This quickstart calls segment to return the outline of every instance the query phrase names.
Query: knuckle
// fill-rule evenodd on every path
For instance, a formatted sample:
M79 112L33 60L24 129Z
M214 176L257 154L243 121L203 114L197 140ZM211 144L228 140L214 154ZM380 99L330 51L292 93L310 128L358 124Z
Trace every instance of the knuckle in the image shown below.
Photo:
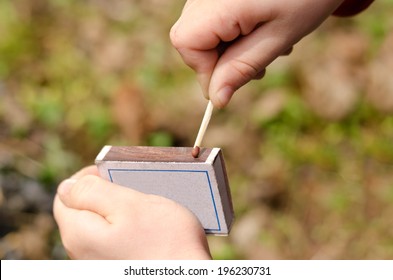
M169 34L170 40L173 46L177 49L181 48L181 41L178 30L178 24L174 24L170 30Z
M258 75L261 71L258 67L253 65L253 64L237 58L238 59L234 59L231 63L231 67L238 73L241 78L242 82L245 83L251 80Z

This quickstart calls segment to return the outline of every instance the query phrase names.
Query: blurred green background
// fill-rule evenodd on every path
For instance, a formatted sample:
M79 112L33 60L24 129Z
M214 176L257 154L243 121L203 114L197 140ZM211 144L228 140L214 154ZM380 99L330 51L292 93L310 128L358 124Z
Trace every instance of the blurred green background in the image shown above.
M213 257L219 259L392 259L393 255L393 37L392 0L378 0L367 12L352 18L331 18L317 31L300 42L289 57L280 58L268 68L266 77L261 81L254 81L240 90L226 109L215 112L204 141L204 147L222 147L225 156L237 219L230 237L208 237ZM90 165L103 145L192 146L206 105L193 72L185 66L169 41L169 29L180 14L184 1L136 0L34 0L0 0L0 259L62 259L66 258L51 211L53 196L58 183L85 165Z

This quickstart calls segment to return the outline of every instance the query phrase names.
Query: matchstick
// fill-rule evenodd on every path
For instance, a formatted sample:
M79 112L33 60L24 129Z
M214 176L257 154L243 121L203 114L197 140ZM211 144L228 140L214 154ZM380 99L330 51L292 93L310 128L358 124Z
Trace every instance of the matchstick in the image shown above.
M212 115L213 109L214 107L210 99L207 105L205 113L198 133L197 136L194 146L192 150L192 156L196 159L199 155L200 150L200 146L207 128Z

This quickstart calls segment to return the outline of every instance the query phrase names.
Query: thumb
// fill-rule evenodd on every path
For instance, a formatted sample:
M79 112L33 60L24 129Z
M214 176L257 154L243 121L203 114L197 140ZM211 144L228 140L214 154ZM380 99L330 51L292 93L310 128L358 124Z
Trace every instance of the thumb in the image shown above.
M119 209L120 204L134 205L134 203L141 195L139 192L114 184L99 177L94 175L85 175L78 179L65 179L59 186L57 192L59 198L66 207L81 210L86 210L97 213L109 221L117 213L117 209ZM129 195L129 191L133 193L133 195Z
M230 101L235 91L253 79L259 79L263 77L265 72L265 68L280 55L285 54L288 50L288 42L284 39L271 33L275 29L270 26L273 22L268 22L256 29L248 35L241 38L229 46L218 60L213 70L209 85L209 96L215 106L221 108L226 106Z

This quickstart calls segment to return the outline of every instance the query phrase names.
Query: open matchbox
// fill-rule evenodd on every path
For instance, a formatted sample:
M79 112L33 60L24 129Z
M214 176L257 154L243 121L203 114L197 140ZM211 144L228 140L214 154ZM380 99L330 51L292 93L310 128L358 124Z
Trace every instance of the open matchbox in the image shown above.
M192 148L184 147L154 147L132 146L104 146L96 158L95 162L102 177L114 183L145 193L159 195L173 200L187 208L195 214L200 221L207 234L228 235L234 219L234 213L224 159L220 148L202 148L198 158L193 158L191 154Z

